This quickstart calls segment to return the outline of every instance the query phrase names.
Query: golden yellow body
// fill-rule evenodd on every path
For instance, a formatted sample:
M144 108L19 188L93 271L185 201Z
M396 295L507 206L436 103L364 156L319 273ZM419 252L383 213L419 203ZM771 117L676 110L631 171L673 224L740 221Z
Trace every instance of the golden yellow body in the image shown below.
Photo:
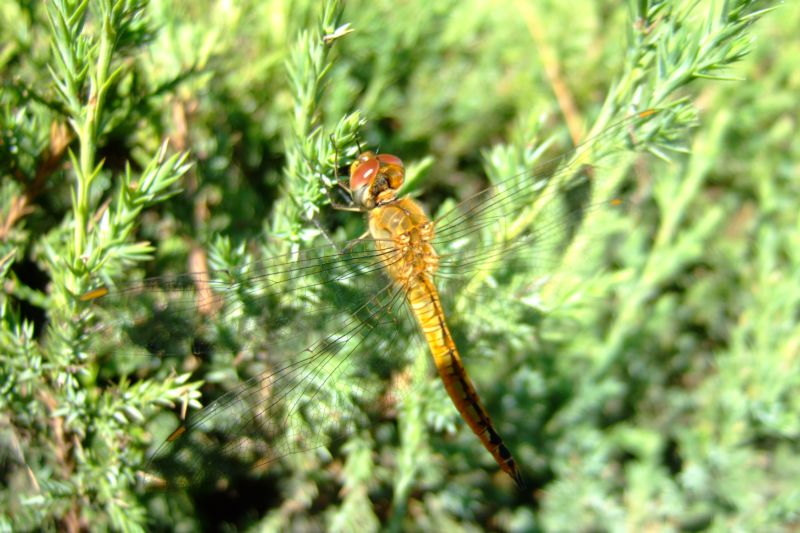
M395 283L405 292L408 303L428 343L438 372L452 401L464 419L502 469L511 476L518 485L523 486L521 473L515 461L496 430L473 385L465 370L456 346L447 325L433 277L438 267L438 256L431 243L434 236L434 226L417 203L408 197L388 201L369 210L369 229L386 271Z

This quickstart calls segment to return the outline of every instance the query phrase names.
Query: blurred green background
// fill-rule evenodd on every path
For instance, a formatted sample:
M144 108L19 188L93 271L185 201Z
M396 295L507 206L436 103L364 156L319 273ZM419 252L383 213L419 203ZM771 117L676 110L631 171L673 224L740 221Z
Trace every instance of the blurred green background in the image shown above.
M0 528L8 530L239 530L776 531L800 528L800 364L800 226L797 179L800 5L771 4L756 2L498 2L484 1L260 2L108 1L31 3L8 0L0 5L1 126L0 252L3 283L0 331L0 468ZM216 267L241 267L246 258L306 248L322 239L312 218L338 239L355 238L364 230L361 218L329 210L319 177L333 178L336 154L347 163L360 143L402 156L409 168L409 190L432 208L532 167L629 115L654 107L654 142L624 147L598 142L597 181L626 200L625 217L600 218L564 255L544 288L520 274L496 291L495 303L456 317L465 363L531 486L518 492L458 417L420 346L406 379L416 382L398 405L332 448L291 456L270 471L202 490L146 491L136 486L136 473L176 423L173 406L183 401L208 403L198 379L227 389L252 373L252 360L230 357L178 368L181 378L160 364L96 356L90 313L77 297L98 279L120 281L197 269L197 258Z

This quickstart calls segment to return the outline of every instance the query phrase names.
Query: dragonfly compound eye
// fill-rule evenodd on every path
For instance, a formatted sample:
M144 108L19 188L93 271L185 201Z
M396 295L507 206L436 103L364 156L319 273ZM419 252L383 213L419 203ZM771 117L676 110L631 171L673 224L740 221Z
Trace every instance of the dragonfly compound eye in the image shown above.
M365 152L351 165L350 174L350 187L351 191L355 191L362 187L368 186L374 179L380 169L380 162L372 152Z

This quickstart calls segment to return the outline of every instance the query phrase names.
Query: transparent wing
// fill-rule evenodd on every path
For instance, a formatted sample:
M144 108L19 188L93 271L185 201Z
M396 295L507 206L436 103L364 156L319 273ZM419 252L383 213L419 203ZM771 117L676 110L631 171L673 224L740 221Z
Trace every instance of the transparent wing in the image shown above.
M101 325L95 337L134 353L212 357L220 351L257 353L264 371L232 388L201 410L193 413L152 456L147 473L169 486L200 484L269 464L281 457L327 444L332 436L347 434L353 423L363 419L381 392L372 385L389 383L391 375L403 366L403 357L380 357L388 353L400 353L414 323L405 317L404 292L390 283L381 271L383 259L371 242L353 241L343 251L327 246L251 264L239 271L216 271L144 280L108 291L102 288L89 292L83 299L96 301L112 320Z
M436 219L434 246L440 253L439 289L451 298L476 299L481 297L480 290L483 282L490 276L513 272L525 272L530 278L550 272L559 261L563 252L584 222L595 213L611 209L619 211L628 204L612 191L598 191L594 179L595 169L592 165L604 156L593 151L594 145L603 144L607 154L620 154L619 142L634 135L654 112L650 111L618 122L568 153L544 163L540 167L498 182L463 201Z
M331 316L359 309L368 294L378 294L389 282L381 273L381 257L371 242L358 240L348 243L344 252L330 245L250 263L238 270L217 270L146 279L108 289L101 287L84 295L83 299L100 303L101 321L93 332L117 354L122 346L131 354L183 357L192 353L203 356L222 350L236 352L279 347L310 330L316 330Z
M258 467L265 467L282 457L328 444L336 435L349 435L354 424L365 424L367 406L381 396L381 390L374 390L375 383L387 383L389 361L366 357L366 352L377 354L396 349L401 336L396 314L403 312L404 292L395 287L387 286L336 326L333 331L288 359L284 366L265 372L243 383L190 417L154 454L148 470L171 485L202 484L216 479L221 472L228 475Z

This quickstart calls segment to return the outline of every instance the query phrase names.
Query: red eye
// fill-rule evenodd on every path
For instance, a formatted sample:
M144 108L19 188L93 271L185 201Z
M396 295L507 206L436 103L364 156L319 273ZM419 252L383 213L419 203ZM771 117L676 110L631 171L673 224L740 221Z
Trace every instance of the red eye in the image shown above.
M376 156L379 161L385 165L388 165L400 167L402 169L404 168L404 164L400 158L394 155L388 154L380 154Z
M389 154L380 154L376 156L381 165L381 171L386 178L391 189L399 189L403 183L404 179L404 166L402 161L399 157Z
M351 165L350 178L350 190L354 191L363 186L370 184L372 180L377 174L380 168L380 161L370 152L366 152L360 155L358 160Z

